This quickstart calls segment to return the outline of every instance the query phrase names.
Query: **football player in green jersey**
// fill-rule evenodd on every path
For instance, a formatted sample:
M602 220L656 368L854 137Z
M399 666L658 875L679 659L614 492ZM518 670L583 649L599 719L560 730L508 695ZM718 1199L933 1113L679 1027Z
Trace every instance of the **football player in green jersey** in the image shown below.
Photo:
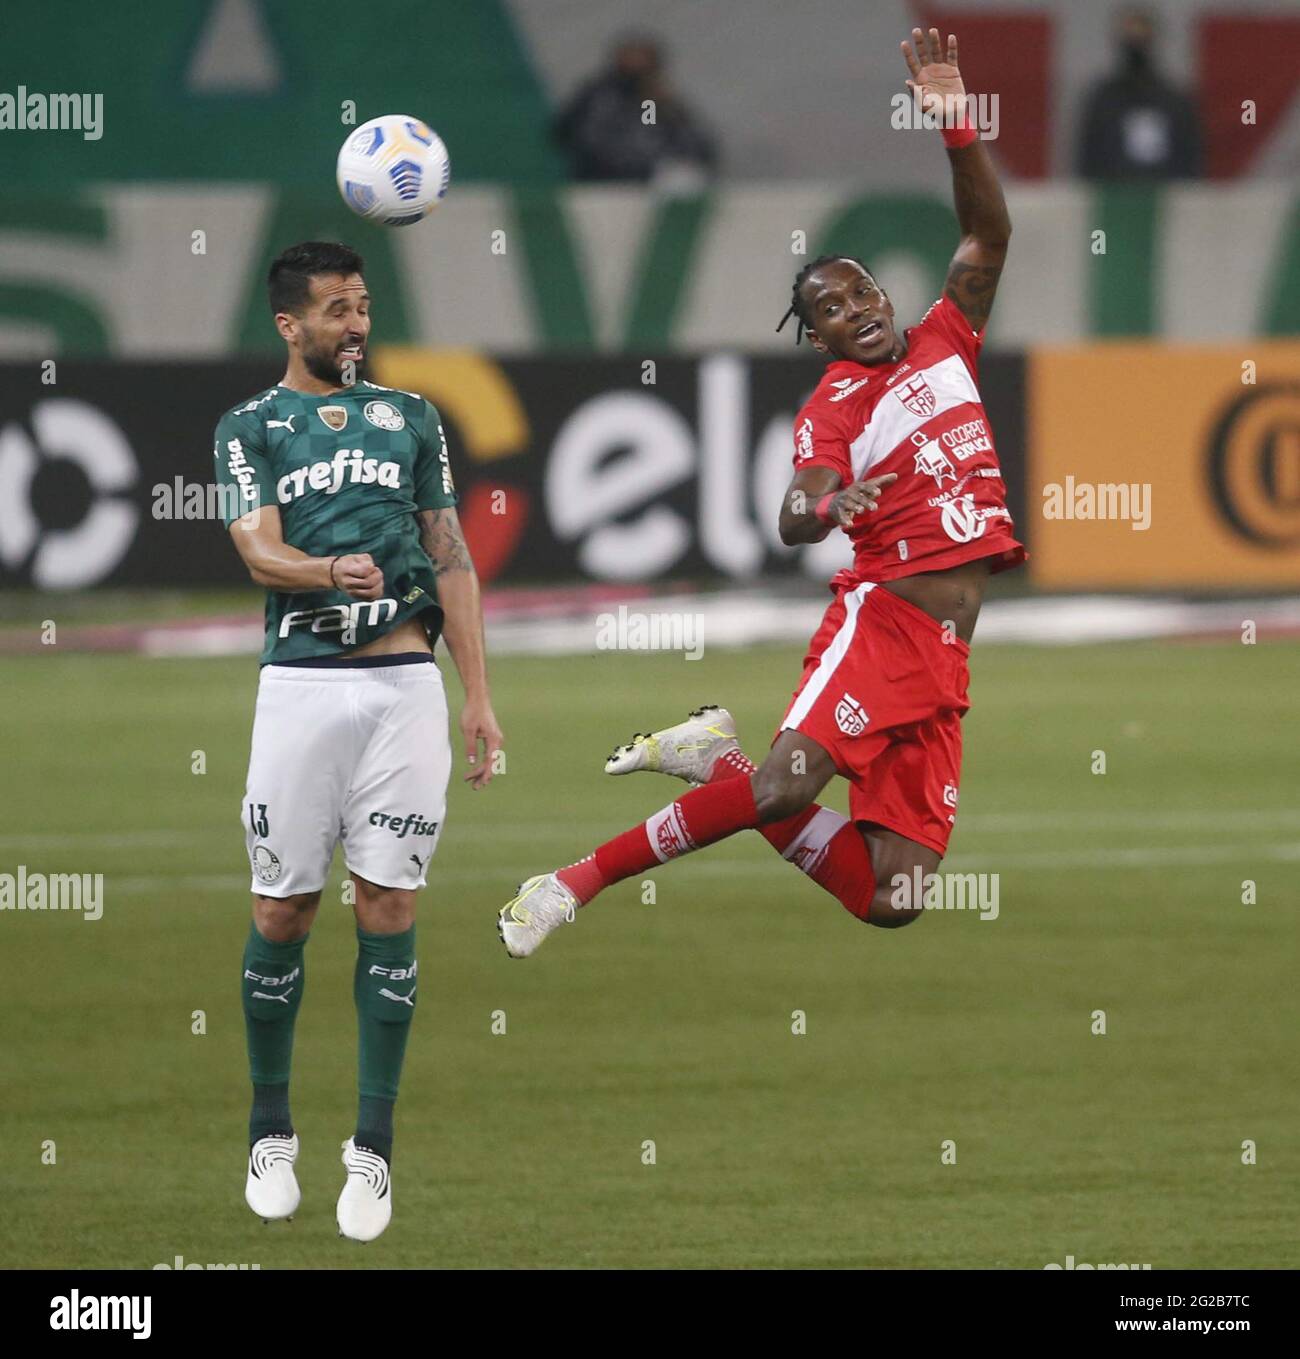
M285 250L269 269L269 302L289 357L282 381L226 413L217 426L214 456L232 540L253 579L267 590L266 626L243 818L252 871L253 918L243 958L242 989L253 1091L246 1200L263 1219L291 1217L301 1197L293 1169L298 1150L288 1098L294 1023L303 992L305 946L338 841L353 883L359 951L353 987L359 1026L359 1113L355 1131L342 1146L347 1176L336 1210L340 1233L364 1242L380 1235L390 1218L393 1109L416 996L415 909L443 825L451 763L446 699L432 647L443 636L466 691L460 722L472 788L487 786L502 739L489 696L478 581L458 523L454 486L439 414L425 398L362 380L371 320L361 257L341 244L309 242Z

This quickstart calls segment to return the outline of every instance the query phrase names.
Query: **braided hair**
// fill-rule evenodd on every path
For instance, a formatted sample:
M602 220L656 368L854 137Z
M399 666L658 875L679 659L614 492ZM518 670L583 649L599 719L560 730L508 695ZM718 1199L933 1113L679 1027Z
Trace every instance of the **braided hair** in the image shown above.
M797 319L796 344L800 343L804 331L812 328L812 320L802 296L803 285L814 271L828 263L847 262L858 265L874 283L874 277L864 262L855 257L839 254L820 255L800 269L794 280L790 305L776 329L780 332L791 316Z

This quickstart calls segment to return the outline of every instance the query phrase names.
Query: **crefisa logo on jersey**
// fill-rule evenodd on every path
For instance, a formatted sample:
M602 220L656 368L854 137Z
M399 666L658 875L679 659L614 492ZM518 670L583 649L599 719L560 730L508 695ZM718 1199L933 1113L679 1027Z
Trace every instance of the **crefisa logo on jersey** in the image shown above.
M910 379L893 393L912 414L927 418L937 410L937 399L934 392L922 374Z
M321 460L295 469L278 480L276 488L278 502L285 505L313 490L335 495L346 484L378 485L393 489L401 489L401 464L394 460L382 461L364 456L364 449L337 449L331 460Z
M394 432L403 429L406 422L400 411L386 401L376 400L367 403L363 412L366 419L375 426L386 431Z
M837 705L835 711L835 720L842 733L850 737L861 735L869 723L869 716L861 703L845 692Z

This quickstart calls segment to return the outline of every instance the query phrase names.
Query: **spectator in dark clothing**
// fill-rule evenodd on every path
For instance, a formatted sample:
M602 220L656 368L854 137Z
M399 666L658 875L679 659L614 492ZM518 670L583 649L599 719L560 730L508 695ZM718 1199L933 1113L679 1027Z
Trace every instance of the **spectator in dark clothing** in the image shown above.
M659 45L651 38L638 36L624 38L614 48L610 66L581 87L556 119L552 132L569 157L572 178L582 181L641 181L693 178L699 183L717 159L712 142L665 81L663 56Z
M1094 84L1087 95L1079 145L1077 172L1087 179L1149 181L1198 177L1202 172L1200 119L1193 99L1162 77L1154 65L1155 22L1150 10L1127 7L1118 13L1115 29L1118 69Z

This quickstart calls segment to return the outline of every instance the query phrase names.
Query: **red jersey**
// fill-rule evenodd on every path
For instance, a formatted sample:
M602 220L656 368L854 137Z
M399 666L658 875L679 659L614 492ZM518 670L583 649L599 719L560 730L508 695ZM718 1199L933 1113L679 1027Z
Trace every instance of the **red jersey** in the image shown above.
M1016 566L1026 559L1006 506L1006 489L974 376L983 336L973 332L959 309L945 297L936 302L907 334L908 352L898 363L869 365L841 359L828 365L818 387L800 411L795 424L795 469L824 466L839 473L843 487L867 477L897 472L898 480L882 489L876 511L862 511L847 532L856 550L852 571L839 573L833 585L853 580L879 582L990 557L994 572Z

